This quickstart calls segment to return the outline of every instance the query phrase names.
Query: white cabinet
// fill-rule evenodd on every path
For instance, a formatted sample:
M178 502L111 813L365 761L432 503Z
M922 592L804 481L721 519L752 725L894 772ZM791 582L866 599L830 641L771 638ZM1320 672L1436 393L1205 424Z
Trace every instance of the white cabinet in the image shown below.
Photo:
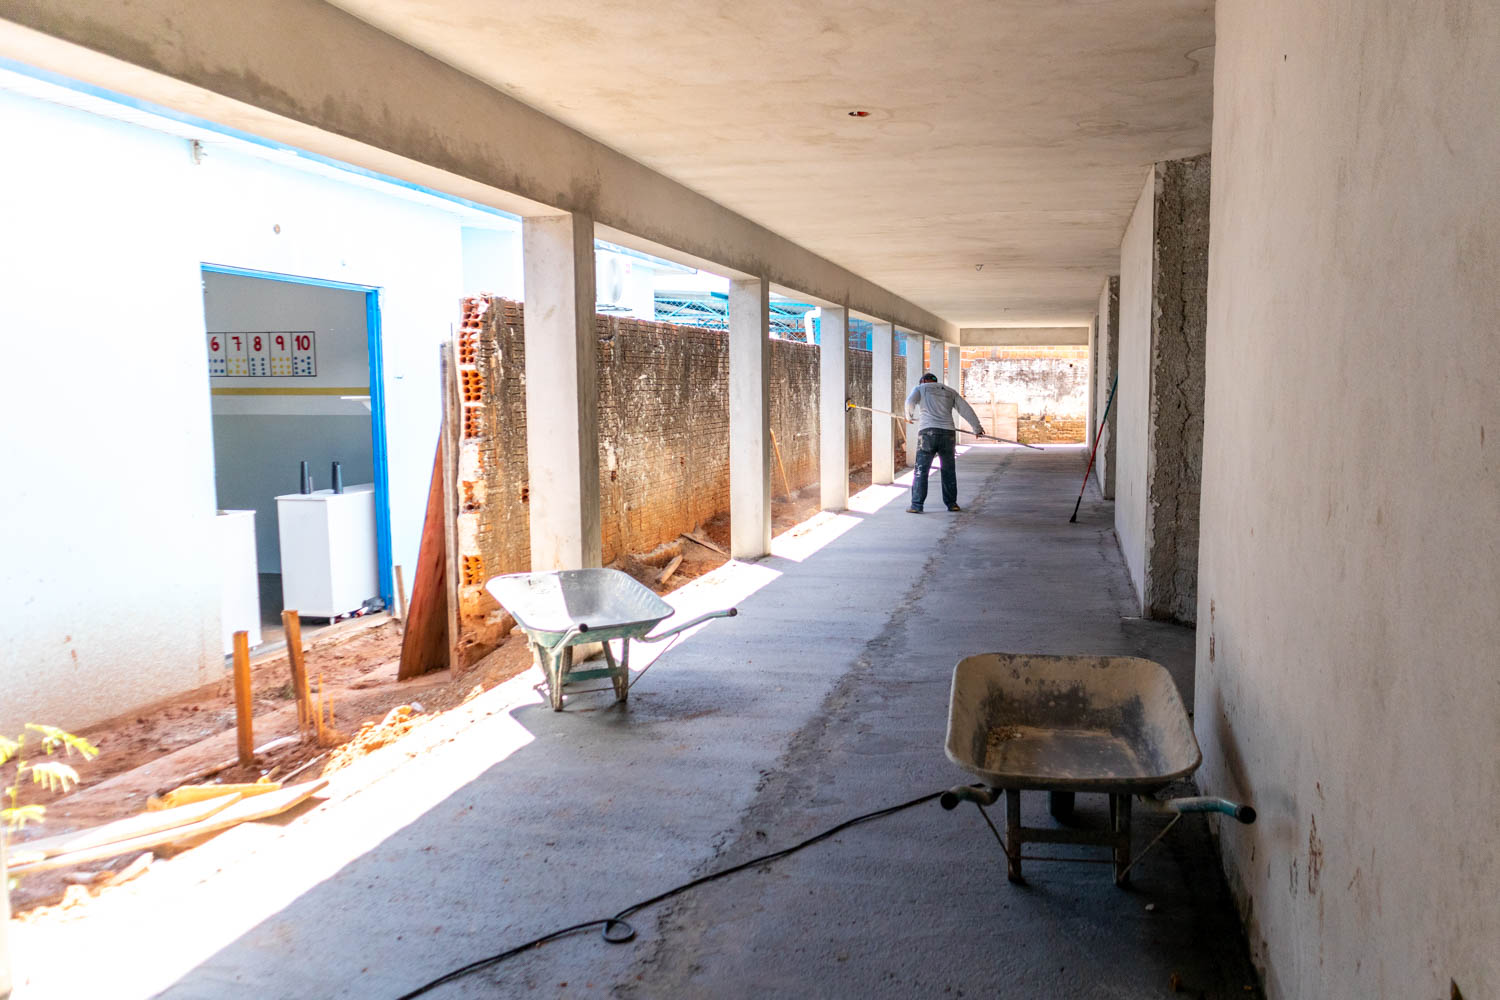
M298 611L301 616L332 618L358 610L367 599L378 597L379 587L376 544L375 498L373 483L349 486L341 495L326 489L308 494L290 494L276 497L284 608Z
M215 527L219 549L221 573L221 626L225 655L233 652L233 634L237 631L248 631L248 644L253 648L262 642L258 568L254 510L219 510Z

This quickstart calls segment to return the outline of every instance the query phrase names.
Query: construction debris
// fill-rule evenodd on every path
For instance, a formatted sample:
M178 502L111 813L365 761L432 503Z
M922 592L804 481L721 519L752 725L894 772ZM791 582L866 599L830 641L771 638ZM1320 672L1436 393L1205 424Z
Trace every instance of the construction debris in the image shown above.
M206 836L245 822L266 818L286 811L326 786L329 782L320 779L246 799L236 793L204 802L142 815L93 829L18 845L12 856L16 860L7 866L10 875L23 876L37 872L107 859L123 854L171 845L195 844ZM178 822L196 814L197 821ZM168 826L161 825L169 819L175 822Z

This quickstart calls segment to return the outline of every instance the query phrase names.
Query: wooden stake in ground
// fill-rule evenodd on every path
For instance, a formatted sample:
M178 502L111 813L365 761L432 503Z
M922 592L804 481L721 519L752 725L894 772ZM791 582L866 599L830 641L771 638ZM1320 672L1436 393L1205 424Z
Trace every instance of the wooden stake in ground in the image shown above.
M233 675L237 722L237 746L239 763L243 766L251 766L254 761L254 743L252 717L252 696L248 638L248 632L241 630L233 634Z
M300 630L300 616L296 610L284 610L282 616L286 639L293 691L297 706L299 733L309 729L311 721L310 698L303 646Z
M774 430L770 430L770 436L779 469L783 480L784 496L789 496L791 493L789 482L777 441Z
M406 619L407 605L403 569L402 565L398 564L393 567L396 589L397 612L395 617L404 625Z

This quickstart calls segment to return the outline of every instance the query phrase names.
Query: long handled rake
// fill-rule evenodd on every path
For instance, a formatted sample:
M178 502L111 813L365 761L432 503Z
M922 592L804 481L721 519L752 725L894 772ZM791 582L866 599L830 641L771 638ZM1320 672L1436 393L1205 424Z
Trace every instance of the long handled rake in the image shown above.
M1076 524L1077 517L1101 439L1102 429L1106 421L1113 402L1118 381L1118 373L1112 381L1110 393L1095 435L1095 441L1090 458L1070 522Z

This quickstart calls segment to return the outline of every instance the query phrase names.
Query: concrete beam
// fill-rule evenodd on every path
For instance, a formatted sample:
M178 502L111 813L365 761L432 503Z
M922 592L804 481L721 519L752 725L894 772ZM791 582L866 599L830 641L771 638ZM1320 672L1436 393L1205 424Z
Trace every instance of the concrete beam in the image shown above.
M961 348L955 345L950 345L946 347L947 359L945 370L945 384L956 391L961 393L962 389L961 362Z
M731 280L729 293L730 519L730 547L732 557L740 559L758 558L769 553L772 538L771 465L769 386L771 369L768 308L769 284L763 279Z
M893 387L894 330L891 324L877 322L873 324L872 351L871 409L894 412ZM894 425L891 417L872 412L871 454L872 484L880 485L893 483L895 471L894 450Z
M820 314L820 506L827 510L843 510L847 508L849 495L849 471L847 445L847 397L848 310L840 308L824 308Z
M535 571L596 567L601 564L601 529L599 481L593 222L583 214L527 218L523 222L527 432L531 569Z
M0 0L0 56L414 183L418 183L525 216L567 211L595 219L607 237L632 246L671 249L735 277L757 277L918 330L956 340L956 326L322 0L269 0L248 4L217 0L186 4L180 0L76 0L64 5Z
M917 334L907 333L906 386L908 395L915 388L924 372L924 363L923 350L925 343L925 338ZM917 438L914 427L909 425L905 436L906 444L906 461L909 466L914 465L916 460ZM905 416L904 399L899 401L895 411Z
M1070 327L1027 327L961 328L957 342L962 346L971 347L1087 346L1089 342L1089 326L1084 326Z

